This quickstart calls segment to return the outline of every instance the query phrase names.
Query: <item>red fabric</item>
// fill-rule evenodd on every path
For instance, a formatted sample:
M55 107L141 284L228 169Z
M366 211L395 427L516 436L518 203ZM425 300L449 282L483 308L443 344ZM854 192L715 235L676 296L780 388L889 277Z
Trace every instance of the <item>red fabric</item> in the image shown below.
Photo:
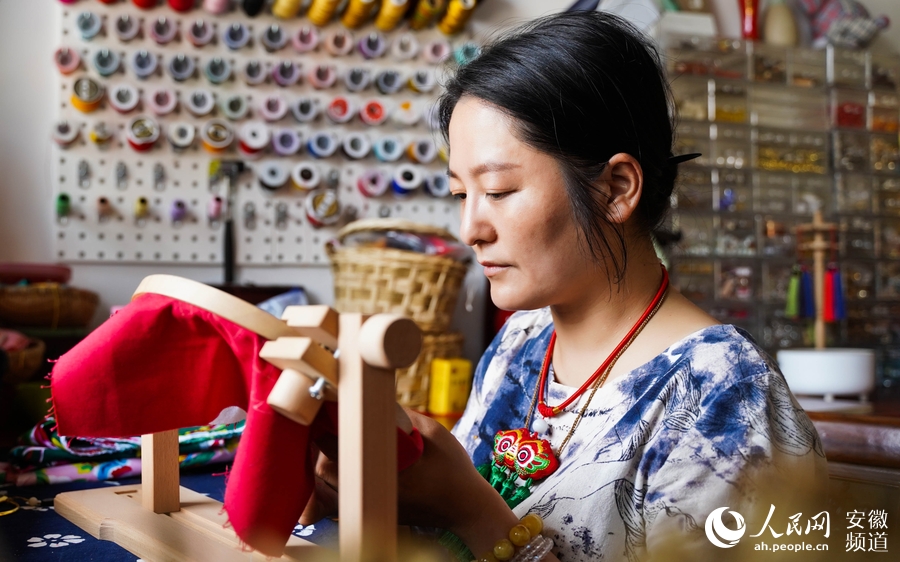
M266 339L207 311L175 299L148 293L135 299L58 360L53 370L50 387L60 435L92 437L116 437L138 435L210 423L227 406L238 406L247 411L247 421L226 488L224 505L236 534L249 546L267 555L280 555L312 492L314 483L314 462L309 445L319 437L336 433L337 411L335 403L327 403L310 427L298 424L273 411L265 402L281 371L257 356ZM408 435L398 429L398 463L400 471L417 461L422 451L421 435Z

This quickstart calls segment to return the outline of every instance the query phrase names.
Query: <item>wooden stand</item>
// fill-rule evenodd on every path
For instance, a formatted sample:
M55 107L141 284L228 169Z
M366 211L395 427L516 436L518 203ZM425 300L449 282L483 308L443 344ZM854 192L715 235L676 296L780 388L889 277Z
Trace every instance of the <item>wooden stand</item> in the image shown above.
M815 349L822 349L826 348L826 336L824 316L824 284L826 252L837 251L834 243L825 241L823 234L827 232L835 232L837 227L832 223L824 223L821 210L815 210L812 223L797 226L798 240L798 250L812 252L814 264L813 278L815 301L815 314L814 333ZM799 235L805 232L813 232L813 239L810 243L799 243Z
M155 275L145 279L134 294L155 293L193 304L269 339L259 356L284 370L267 399L270 406L298 423L310 424L324 399L339 398L344 404L339 414L340 561L345 562L388 562L397 558L397 505L396 426L411 432L412 424L395 400L394 369L409 366L417 358L421 345L421 333L413 321L396 315L338 314L327 306L289 307L280 320L239 299L211 287L175 276ZM142 436L142 486L97 489L59 494L54 503L57 512L96 538L113 541L148 562L223 562L257 560L307 561L328 556L323 549L292 535L281 558L243 551L238 538L229 527L221 503L179 486L177 427L168 431ZM328 349L340 349L339 361Z

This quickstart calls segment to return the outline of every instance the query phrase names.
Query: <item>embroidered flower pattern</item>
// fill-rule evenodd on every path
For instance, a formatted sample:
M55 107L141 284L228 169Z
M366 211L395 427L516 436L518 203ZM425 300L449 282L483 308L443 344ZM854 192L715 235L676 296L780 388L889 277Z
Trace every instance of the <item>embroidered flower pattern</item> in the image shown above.
M305 526L297 524L293 531L293 536L303 537L307 537L311 535L315 532L315 524L311 525Z
M28 539L28 547L34 548L47 547L54 548L63 547L84 542L85 539L76 535L72 535L48 534L41 537L33 537Z

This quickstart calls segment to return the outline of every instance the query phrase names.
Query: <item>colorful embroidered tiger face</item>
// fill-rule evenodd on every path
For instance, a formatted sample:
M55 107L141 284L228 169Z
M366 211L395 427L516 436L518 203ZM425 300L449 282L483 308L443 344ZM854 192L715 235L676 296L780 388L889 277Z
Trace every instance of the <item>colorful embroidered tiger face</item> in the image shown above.
M523 479L539 480L553 473L559 464L548 441L538 438L536 434L528 431L522 427L518 429L501 431L496 434L493 452L493 462L498 466L507 468Z

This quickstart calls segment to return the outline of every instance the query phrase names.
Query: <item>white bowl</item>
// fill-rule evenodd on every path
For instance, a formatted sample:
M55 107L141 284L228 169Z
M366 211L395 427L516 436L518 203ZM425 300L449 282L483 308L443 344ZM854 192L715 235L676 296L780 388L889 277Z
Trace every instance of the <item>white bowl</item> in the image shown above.
M875 385L875 358L873 349L828 348L824 349L791 349L777 351L777 360L789 387L795 395L825 396L828 400L837 395L857 395L864 400L867 394L873 390Z

